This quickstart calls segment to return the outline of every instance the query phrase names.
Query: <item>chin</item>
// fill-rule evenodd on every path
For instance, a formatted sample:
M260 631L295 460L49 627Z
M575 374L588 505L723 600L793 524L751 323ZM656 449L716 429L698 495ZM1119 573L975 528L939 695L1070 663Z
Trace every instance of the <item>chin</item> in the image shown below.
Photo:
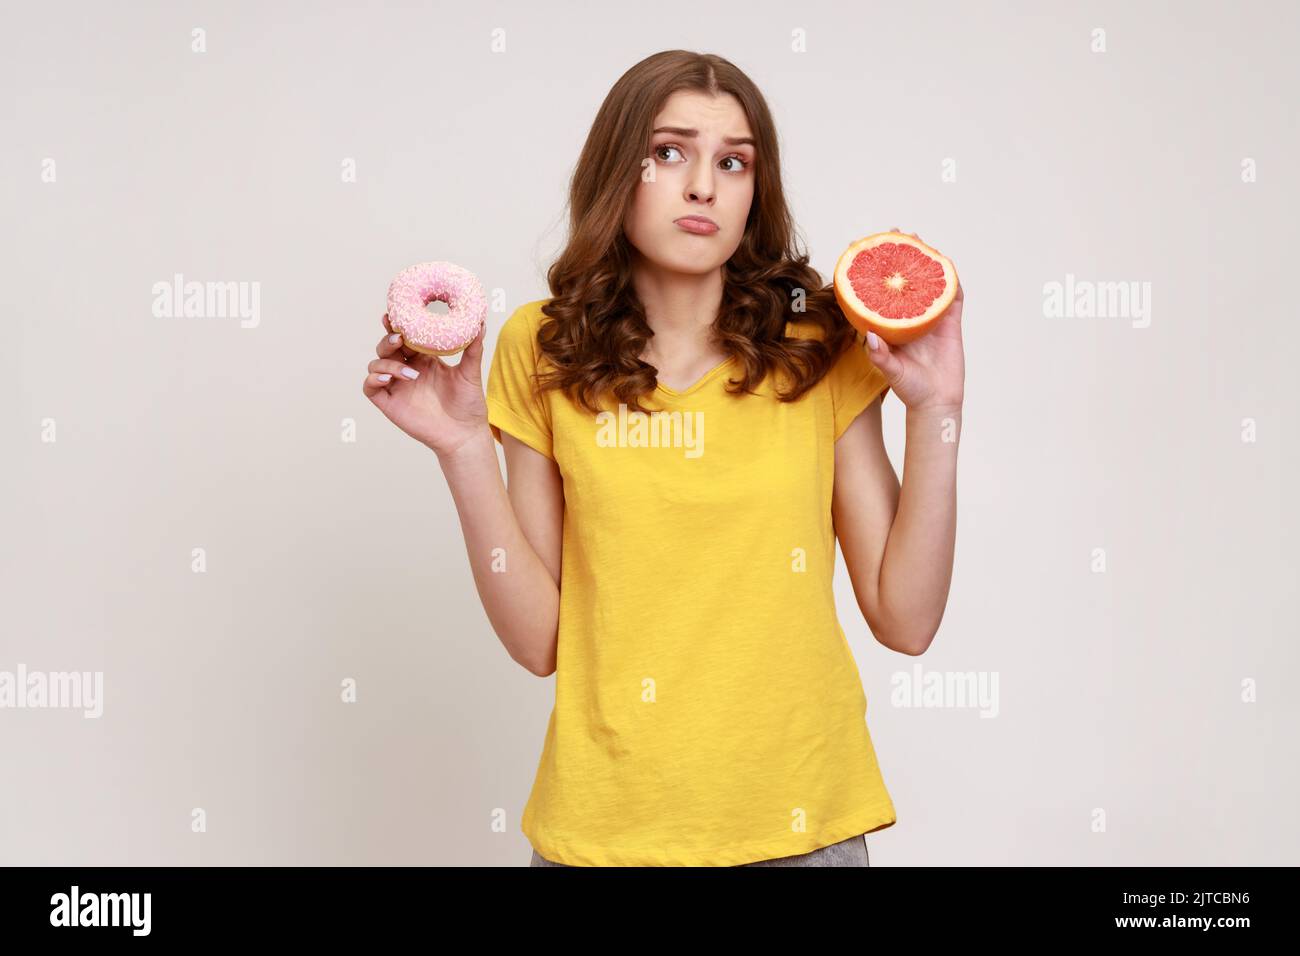
M710 254L705 258L701 256L701 243L691 240L701 238L678 232L674 226L674 233L646 248L638 248L639 255L655 268L684 275L704 275L716 270L724 264L734 250L727 251L727 255L723 255L724 250L716 246L706 249Z
M686 262L673 263L666 266L669 270L686 275L707 275L716 271L722 265L721 261L717 262L695 259Z
M709 250L712 254L706 257L700 255L701 251L698 244L693 246L676 244L676 248L665 250L667 254L656 257L662 268L685 274L706 274L717 269L726 261L726 257L720 257L721 250L716 248Z

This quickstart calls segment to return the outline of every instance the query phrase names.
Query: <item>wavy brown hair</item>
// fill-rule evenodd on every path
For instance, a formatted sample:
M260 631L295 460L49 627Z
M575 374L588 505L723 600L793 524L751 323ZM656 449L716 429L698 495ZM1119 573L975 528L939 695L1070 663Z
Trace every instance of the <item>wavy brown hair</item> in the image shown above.
M653 140L653 122L669 95L680 90L733 95L744 108L756 143L754 196L742 240L724 267L724 292L713 332L718 348L736 359L742 377L729 379L728 392L749 394L775 369L788 379L789 390L775 393L780 401L795 401L816 384L857 334L840 310L832 289L808 263L808 254L800 247L782 186L777 135L767 104L752 80L722 56L670 49L650 56L631 67L615 83L599 109L571 179L569 190L570 227L567 245L547 272L552 298L546 305L537 343L553 368L537 376L539 388L561 388L576 402L595 413L601 410L596 400L608 392L638 411L645 411L638 399L655 390L657 369L638 358L652 333L632 282L633 251L622 229ZM795 338L785 336L786 321L808 322L821 337Z

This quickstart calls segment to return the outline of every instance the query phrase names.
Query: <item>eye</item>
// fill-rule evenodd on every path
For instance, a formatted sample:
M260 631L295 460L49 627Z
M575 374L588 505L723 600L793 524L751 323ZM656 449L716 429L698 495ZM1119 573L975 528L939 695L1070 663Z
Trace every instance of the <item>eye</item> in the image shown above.
M723 159L721 162L733 161L739 164L739 168L732 168L724 171L740 173L748 168L750 164L739 154L731 154ZM665 151L674 151L681 155L682 152L679 146L669 144L663 144L654 148L654 153L661 161L668 162L675 162L662 155Z

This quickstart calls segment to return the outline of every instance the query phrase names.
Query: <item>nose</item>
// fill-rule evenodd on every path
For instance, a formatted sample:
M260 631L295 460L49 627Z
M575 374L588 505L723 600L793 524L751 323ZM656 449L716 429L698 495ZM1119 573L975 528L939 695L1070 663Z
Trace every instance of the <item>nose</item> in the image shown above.
M712 170L701 165L687 183L686 196L689 202L701 202L710 206L715 202L715 186Z

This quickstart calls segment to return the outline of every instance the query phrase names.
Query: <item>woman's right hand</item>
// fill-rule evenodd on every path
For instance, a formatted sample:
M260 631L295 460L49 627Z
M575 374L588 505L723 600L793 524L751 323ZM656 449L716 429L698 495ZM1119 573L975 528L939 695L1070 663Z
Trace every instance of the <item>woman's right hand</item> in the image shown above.
M480 433L487 424L487 410L481 378L482 353L486 322L476 338L462 354L458 364L450 365L441 357L413 351L403 346L400 334L395 333L385 312L382 321L387 333L376 346L377 359L370 361L362 392L398 427L439 454L450 453ZM418 374L411 379L408 370L413 370Z

